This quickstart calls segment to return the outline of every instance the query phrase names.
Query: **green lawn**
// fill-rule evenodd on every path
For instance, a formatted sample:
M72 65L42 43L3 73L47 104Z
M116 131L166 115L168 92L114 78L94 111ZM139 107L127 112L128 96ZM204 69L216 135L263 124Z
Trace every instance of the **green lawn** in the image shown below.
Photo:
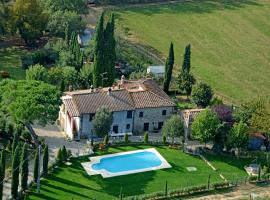
M252 159L238 159L234 157L229 157L218 155L211 155L207 154L205 156L217 170L220 173L227 179L230 180L235 180L238 178L244 178L248 176L248 175L244 169L244 166L251 164Z
M168 5L143 6L134 8L126 7L118 8L116 11L118 33L123 35L131 40L156 49L165 57L168 53L169 43L173 40L175 47L175 58L179 67L182 63L185 44L191 43L192 47L192 72L196 75L197 79L205 81L213 87L216 93L223 95L229 100L234 101L238 103L257 96L270 93L270 22L270 0L206 0L198 1L194 0L183 3L175 3Z
M22 69L21 64L21 57L25 52L26 54L26 50L22 50L21 48L13 46L9 46L7 47L0 47L0 71L5 70L3 71L8 71L10 74L11 78L18 79L23 79L25 76L25 71Z
M64 166L55 170L51 175L41 181L41 194L31 193L28 199L36 200L39 199L63 200L72 199L96 199L101 200L118 198L119 193L121 186L123 189L123 193L127 196L157 192L164 190L165 180L167 180L169 189L170 190L193 185L199 185L206 184L209 174L211 174L211 182L221 182L222 180L216 172L215 172L199 158L187 155L178 150L173 150L166 147L155 147L172 166L172 168L128 175L103 179L100 175L92 176L88 176L80 164L82 162L88 161L87 157L72 160L72 166ZM107 153L114 153L124 151L142 149L152 147L150 146L138 146L134 147L128 146L126 147L120 147L110 148ZM197 168L198 172L188 172L185 168L189 166L193 166Z

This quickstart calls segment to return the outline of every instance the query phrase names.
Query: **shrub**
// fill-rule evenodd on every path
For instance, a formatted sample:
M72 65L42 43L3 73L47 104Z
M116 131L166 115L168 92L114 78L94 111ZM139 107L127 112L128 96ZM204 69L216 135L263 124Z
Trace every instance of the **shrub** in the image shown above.
M229 183L227 182L221 182L219 183L215 183L211 186L215 189L224 188L229 186Z
M0 76L5 79L5 78L9 78L10 76L9 72L5 71L0 71Z
M62 149L63 162L64 161L66 161L68 156L67 151L65 145L64 145Z
M255 181L259 178L257 176L253 176L253 175L249 177L249 181Z
M108 145L109 141L109 138L107 134L104 138L104 144L107 145Z
M63 157L62 150L60 147L57 154L57 161L58 163L62 163L63 161Z
M166 139L167 139L165 135L163 135L162 139L164 144L166 144Z
M125 143L128 143L129 142L128 135L129 134L125 133L124 138Z
M144 137L144 142L147 143L149 142L149 136L148 132L145 132Z

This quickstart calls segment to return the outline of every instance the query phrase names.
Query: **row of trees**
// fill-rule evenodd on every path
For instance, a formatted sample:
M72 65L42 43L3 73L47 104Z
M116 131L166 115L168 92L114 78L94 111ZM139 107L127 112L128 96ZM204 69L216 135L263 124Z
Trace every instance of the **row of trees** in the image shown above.
M40 1L34 0L17 0L13 3L12 1L7 0L1 1L0 18L0 34L5 34L9 33L14 34L18 31L20 35L27 45L31 45L44 34L44 31L48 31L52 34L56 36L64 37L65 30L68 29L67 31L69 35L74 31L78 32L84 29L86 23L82 19L81 14L87 14L86 0L65 0L67 1L55 0L56 1L48 0L50 1L44 0Z
M18 190L20 184L22 192L27 191L28 187L29 165L29 161L30 157L29 152L29 145L26 143L22 146L20 142L19 143L19 138L17 134L15 134L13 139L11 156L12 154L11 176L11 195L13 199L17 199L18 195ZM5 151L4 148L1 153L0 168L0 199L4 198L3 197L3 192L5 176L5 164L6 160ZM48 171L48 165L49 157L48 146L46 145L44 149L43 158L43 174L46 175ZM37 182L38 176L39 157L38 148L35 152L34 169L34 182Z
M190 70L191 68L191 46L189 43L185 48L184 58L183 62L182 67L178 76L177 81L178 89L182 94L186 94L188 96L192 95L191 96L195 104L201 107L206 107L209 105L213 95L211 87L204 83L200 82L196 84L194 88L193 87L196 82L196 80L192 74ZM173 43L170 44L170 45L168 58L166 59L165 68L165 72L163 86L163 90L167 93L169 92L170 84L171 83L172 73L174 65L174 50Z

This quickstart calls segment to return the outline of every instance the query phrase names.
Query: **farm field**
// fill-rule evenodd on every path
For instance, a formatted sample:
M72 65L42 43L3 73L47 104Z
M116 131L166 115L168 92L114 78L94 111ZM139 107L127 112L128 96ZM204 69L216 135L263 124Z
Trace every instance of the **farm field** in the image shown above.
M231 102L239 104L244 101L249 100L259 95L270 94L270 22L270 0L214 0L208 0L198 1L195 0L182 3L173 3L165 5L146 5L134 7L120 7L115 10L117 18L117 33L136 43L152 47L161 53L162 57L166 57L168 53L169 43L172 41L175 47L175 59L178 66L174 71L174 75L177 76L179 72L179 67L182 63L185 46L189 43L192 45L192 55L191 59L192 71L195 75L197 79L206 82L211 85L215 92Z
M118 199L119 193L122 186L124 196L130 196L142 194L147 194L155 192L164 191L165 182L167 179L169 191L177 188L207 184L208 177L211 173L211 183L223 181L216 172L211 169L205 162L198 157L194 157L177 150L170 149L164 145L159 147L155 147L170 164L172 168L128 175L109 178L102 178L100 175L90 176L85 172L80 163L83 162L88 161L88 157L74 158L71 166L61 166L60 168L56 169L46 178L41 181L41 192L39 195L33 192L28 197L28 199L36 200L43 199L56 199L60 200L73 199ZM108 152L97 153L97 155L148 148L152 148L152 146L144 146L135 146L113 147L109 148ZM189 172L185 167L196 167L197 171L193 172Z

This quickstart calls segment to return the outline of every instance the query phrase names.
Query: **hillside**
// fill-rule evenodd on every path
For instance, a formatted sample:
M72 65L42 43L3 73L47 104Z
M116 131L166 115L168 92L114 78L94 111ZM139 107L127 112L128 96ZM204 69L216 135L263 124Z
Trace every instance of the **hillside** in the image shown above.
M192 70L198 79L207 82L214 88L215 92L223 96L228 100L239 103L258 95L270 94L270 1L268 0L213 0L195 1L196 0L183 3L173 3L165 5L151 5L123 7L116 10L118 32L134 42L140 43L144 45L152 47L161 53L164 58L167 54L170 41L174 41L176 61L178 65L182 63L185 44L191 43L192 47ZM179 74L175 68L174 74Z

